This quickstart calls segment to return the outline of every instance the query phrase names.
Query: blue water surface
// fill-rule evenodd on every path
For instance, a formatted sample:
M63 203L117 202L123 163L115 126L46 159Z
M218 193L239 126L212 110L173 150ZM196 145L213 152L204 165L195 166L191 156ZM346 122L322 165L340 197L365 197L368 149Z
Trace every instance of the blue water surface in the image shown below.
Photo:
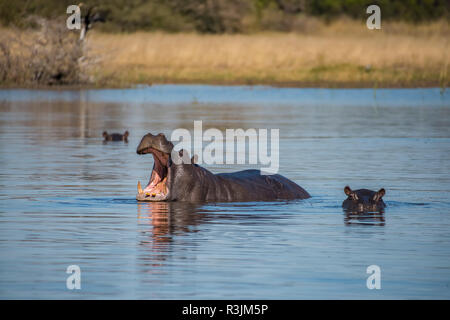
M448 92L434 89L309 89L188 85L159 85L131 89L83 90L0 90L0 298L55 299L336 299L413 299L450 298L450 103ZM135 198L137 180L147 183L153 164L152 156L138 156L134 150L146 132L170 134L177 127L193 131L193 120L202 120L204 129L275 128L280 130L280 173L298 183L312 195L311 199L300 201L189 204L183 203L136 203ZM356 215L343 213L344 185L354 188L386 189L386 211L381 214ZM81 290L69 290L66 286L68 265L78 265L81 270ZM101 143L104 129L110 132L130 130L129 143ZM381 271L381 289L369 290L366 285L369 265L378 265ZM231 172L256 165L206 165L212 172Z

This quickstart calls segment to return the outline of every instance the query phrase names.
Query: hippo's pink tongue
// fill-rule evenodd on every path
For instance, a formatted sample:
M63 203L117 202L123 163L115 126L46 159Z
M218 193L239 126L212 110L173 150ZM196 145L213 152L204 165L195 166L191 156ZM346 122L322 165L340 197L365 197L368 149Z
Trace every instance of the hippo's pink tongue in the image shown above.
M144 190L144 192L151 192L154 187L161 181L161 177L159 175L156 171L153 171L150 182Z

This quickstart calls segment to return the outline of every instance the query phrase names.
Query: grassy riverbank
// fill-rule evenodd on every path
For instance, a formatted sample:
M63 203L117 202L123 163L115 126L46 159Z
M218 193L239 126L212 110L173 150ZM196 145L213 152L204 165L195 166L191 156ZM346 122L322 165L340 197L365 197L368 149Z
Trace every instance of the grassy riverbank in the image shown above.
M118 35L104 34L93 34L89 41L94 55L103 57L102 66L96 76L100 86L105 84L118 85L126 85L130 83L203 83L226 84L262 84L296 86L343 87L389 87L446 86L449 72L449 27L443 22L413 27L405 24L388 24L381 30L367 30L364 25L351 21L342 21L328 26L321 25L307 33L268 33L245 35L216 35L139 33Z
M85 45L86 55L92 63L85 70L93 87L121 87L137 84L170 83L243 84L261 84L303 87L447 87L449 70L449 25L443 21L415 26L401 23L382 24L382 30L368 30L363 23L350 20L340 20L330 25L319 23L308 26L303 33L271 33L204 35L193 33L173 33L142 32L125 34L90 33Z

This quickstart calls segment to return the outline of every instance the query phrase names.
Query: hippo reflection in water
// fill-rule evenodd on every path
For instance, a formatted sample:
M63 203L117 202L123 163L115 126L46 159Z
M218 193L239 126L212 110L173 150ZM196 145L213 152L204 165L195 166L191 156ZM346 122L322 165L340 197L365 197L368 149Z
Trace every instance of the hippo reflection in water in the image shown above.
M127 131L124 132L124 134L116 133L108 134L107 131L105 131L103 132L104 142L111 141L121 141L128 142L128 140L129 132Z
M152 227L151 234L154 243L166 243L171 242L173 233L174 234L192 231L194 227L203 223L208 218L209 212L204 208L202 208L202 214L199 214L199 205L194 203L170 202L140 202L137 207L138 213L138 218L145 224L149 223Z
M247 170L231 173L214 174L194 163L193 159L176 164L171 157L173 145L162 133L155 135L149 133L143 137L137 148L137 153L141 155L152 154L154 159L154 163L149 182L144 189L138 184L138 193L136 197L137 201L188 201L192 202L213 201L217 202L226 201L268 201L280 199L303 199L310 198L309 193L292 181L280 175L261 175L260 170ZM183 157L182 149L178 156Z
M352 190L348 185L344 189L345 194L349 197L343 202L342 206L346 211L355 212L383 212L386 206L382 198L385 194L385 190L383 188L376 192L371 190L366 189Z

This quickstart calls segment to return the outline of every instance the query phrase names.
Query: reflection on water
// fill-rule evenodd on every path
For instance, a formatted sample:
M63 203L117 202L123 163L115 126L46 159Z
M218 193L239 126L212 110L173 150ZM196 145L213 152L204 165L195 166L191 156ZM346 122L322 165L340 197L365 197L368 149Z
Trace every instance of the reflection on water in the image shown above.
M377 212L363 212L344 210L345 216L344 220L346 225L371 225L384 226L385 224L384 210Z
M167 244L171 242L173 235L191 231L192 227L197 225L207 218L206 212L199 212L200 205L196 204L175 202L137 202L137 215L142 224L146 224L149 225L149 231L151 234L151 240L147 241L143 240L143 244L151 243L155 245L159 248L164 248L164 244Z
M450 249L450 105L447 92L440 94L438 89L398 90L362 90L282 89L255 87L157 86L126 90L72 91L0 90L0 298L141 298L145 299L210 298L450 298ZM280 128L280 173L300 184L312 195L311 199L300 201L189 204L181 203L136 203L136 181L148 181L153 163L152 156L138 156L135 151L142 136L148 132L169 134L176 128L193 129L193 120L203 120L203 130L210 128ZM345 185L376 190L382 185L386 190L384 213L343 213L341 205L346 196L342 190ZM73 264L79 265L82 272L82 291L66 290L66 267ZM367 290L366 285L366 267L373 264L380 266L382 274L382 290ZM128 142L102 143L104 132L130 132ZM207 167L214 172L231 172L252 166L213 165Z

